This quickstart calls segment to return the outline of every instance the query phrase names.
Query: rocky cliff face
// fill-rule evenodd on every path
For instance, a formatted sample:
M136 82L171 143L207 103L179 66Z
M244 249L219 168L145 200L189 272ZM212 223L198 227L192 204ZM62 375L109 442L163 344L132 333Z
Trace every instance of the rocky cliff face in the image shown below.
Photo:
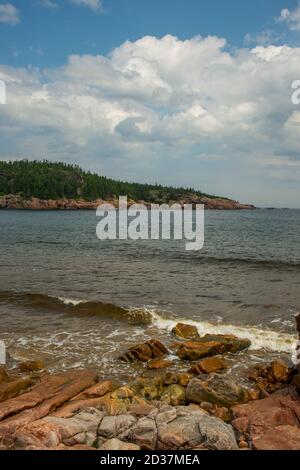
M49 200L34 198L27 200L17 195L10 194L0 197L0 209L17 209L40 210L95 210L100 204L109 203L117 207L118 205L118 200L114 200L104 201L100 199L93 201L89 201L81 199L67 199ZM192 195L178 201L170 201L170 204L177 203L183 206L185 204L205 204L205 209L224 210L251 210L256 208L252 205L242 204L233 200L217 198L213 199L205 197L200 197ZM143 201L129 201L129 206L136 202L145 204L149 206L150 204Z

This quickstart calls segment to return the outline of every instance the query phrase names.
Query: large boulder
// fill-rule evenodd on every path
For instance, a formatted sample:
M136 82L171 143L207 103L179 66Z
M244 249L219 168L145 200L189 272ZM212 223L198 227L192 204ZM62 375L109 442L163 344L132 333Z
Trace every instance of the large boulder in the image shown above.
M233 407L232 410L234 417L232 424L238 433L242 433L248 436L249 443L253 449L260 450L300 450L300 397L295 388L291 386L274 393L269 397L264 399Z
M226 424L218 418L208 416L204 411L192 405L185 407L178 407L174 410L165 408L155 417L158 429L158 448L165 449L192 449L200 445L206 449L217 450L235 450L238 448L233 430L231 426Z
M153 339L146 342L136 345L131 348L124 354L119 359L125 362L129 362L140 361L147 362L152 359L164 356L166 354L168 354L168 350L160 341Z
M172 330L172 334L179 338L190 339L200 338L199 337L199 335L197 327L192 325L181 323L177 323L177 324Z
M21 428L16 430L14 434L14 449L17 450L36 448L43 449L50 449L55 448L62 444L65 446L73 446L80 444L91 446L96 442L97 436L97 430L104 414L95 409L88 409L71 418L66 419L49 416L43 419L32 422Z
M204 337L200 338L196 341L189 341L178 345L177 354L181 359L193 361L199 360L203 358L215 355L227 353L235 353L248 348L251 344L250 340L244 339L240 339L232 335L205 335Z
M219 406L230 407L239 403L246 403L249 399L249 393L247 389L224 377L216 375L206 380L201 380L197 378L194 378L190 381L186 390L186 398L188 402L200 404L203 402L208 402Z

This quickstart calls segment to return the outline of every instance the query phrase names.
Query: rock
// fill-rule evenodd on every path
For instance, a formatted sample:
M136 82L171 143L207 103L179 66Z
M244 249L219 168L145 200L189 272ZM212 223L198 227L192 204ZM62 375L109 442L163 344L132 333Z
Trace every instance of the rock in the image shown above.
M180 373L178 377L178 381L177 383L182 386L186 388L187 387L189 382L193 377L191 374L187 373Z
M133 415L140 416L146 416L150 414L155 408L155 407L151 405L144 403L146 404L131 404L128 408L128 412Z
M183 343L179 346L177 350L177 354L181 359L193 361L199 360L203 358L220 354L229 353L235 353L240 351L249 347L251 343L248 339L240 339L234 336L230 335L206 335L200 338L196 341L190 341Z
M215 417L217 417L223 421L227 423L228 423L231 421L232 417L231 413L229 409L225 407L217 407L213 413Z
M247 339L242 339L237 337L233 335L214 335L208 334L203 337L201 337L199 341L204 342L209 342L214 341L220 343L220 354L225 353L236 353L245 349L249 348L251 344L251 341Z
M152 339L144 343L139 344L131 348L124 354L119 359L126 362L132 362L136 360L140 361L147 362L151 359L160 357L168 353L168 349L160 342L154 339Z
M201 444L206 448L212 450L237 450L238 446L237 445L236 439L231 425L225 424L221 419L206 416L201 419L199 423L199 427L200 433L203 438Z
M34 360L32 361L28 361L22 362L19 366L20 371L24 373L28 373L41 370L45 368L43 361L39 360Z
M192 339L199 338L199 334L197 329L196 326L191 325L182 323L177 323L177 324L172 330L172 334L180 338L188 339Z
M278 361L272 361L270 369L270 373L272 377L275 381L276 382L284 383L285 384L290 382L291 380L291 370L287 365L282 362Z
M157 359L152 359L148 362L147 367L149 369L162 369L170 367L172 365L172 361L165 359L159 358L155 358Z
M138 445L141 449L146 450L151 450L156 449L157 437L157 429L156 424L153 418L147 417L142 417L130 430L128 436L128 440Z
M262 365L258 365L253 369L249 373L248 377L251 381L255 382L257 386L260 391L260 398L266 398L269 394L273 393L292 381L293 374L294 374L293 370L289 368L286 364L280 361L273 361L270 366Z
M77 400L94 398L101 397L107 393L114 391L117 387L118 386L114 381L110 380L106 380L99 382L86 389L82 392L76 396L71 399L73 400Z
M195 408L192 406L178 407L176 411L176 418L171 417L171 421L167 420L164 416L160 419L160 413L155 417L158 424L158 434L159 448L174 449L193 449L202 443L206 449L230 450L238 448L232 428L217 418L207 416L206 413L199 408ZM166 414L166 410L162 413Z
M136 394L140 395L147 400L152 400L160 398L163 392L163 387L164 379L160 375L155 377L141 377L137 379L137 381L132 384L131 388Z
M140 448L138 445L126 442L123 442L118 439L114 438L109 440L108 440L103 444L99 447L99 450L110 451L131 451L140 450Z
M220 343L216 342L208 342L204 343L198 342L190 342L192 341L181 344L176 352L180 359L184 360L195 361L201 359L205 357L212 356L220 353Z
M36 383L36 380L32 378L27 377L25 378L20 378L6 382L1 383L0 386L0 402L10 399L15 397Z
M257 450L300 450L300 426L299 422L300 410L300 398L295 388L290 386L275 393L268 398L233 407L232 410L235 418L232 422L233 426L239 431L247 432L253 448ZM248 429L245 431L246 425Z
M227 367L226 363L222 358L215 356L213 357L209 357L202 360L197 364L192 367L189 371L189 373L197 375L202 374L200 373L208 374L212 373L217 372L226 368Z
M179 385L175 384L168 386L163 393L161 397L161 401L167 404L174 406L182 405L185 404L185 388Z
M9 379L9 377L6 371L5 367L1 366L0 367L0 384L4 383L2 382L7 382Z
M71 418L66 419L49 416L40 420L38 420L28 424L22 428L16 430L14 434L14 449L18 450L31 448L48 449L55 448L61 444L68 446L83 445L92 446L96 440L98 427L104 415L95 409L88 409Z
M112 393L111 394L111 398L122 399L134 398L134 392L129 387L125 386L124 386L117 389Z
M246 403L249 398L248 391L244 388L226 378L217 375L205 381L194 378L189 382L186 392L186 397L187 401L200 404L203 402L209 402L221 406L230 407L239 403Z
M249 447L248 442L247 444L246 440L243 439L239 441L238 445L240 449L248 449Z
M97 374L91 371L72 371L63 374L59 374L51 376L43 376L40 382L29 391L18 396L0 403L0 421L7 419L2 423L0 423L0 441L10 440L15 429L19 428L48 415L65 402L95 382Z
M209 413L212 413L215 409L215 405L211 404L213 403L205 402L201 402L200 405L201 408Z
M116 437L123 433L131 428L137 421L137 420L134 416L125 414L126 415L112 416L108 416L104 417L98 430L98 436L106 439Z

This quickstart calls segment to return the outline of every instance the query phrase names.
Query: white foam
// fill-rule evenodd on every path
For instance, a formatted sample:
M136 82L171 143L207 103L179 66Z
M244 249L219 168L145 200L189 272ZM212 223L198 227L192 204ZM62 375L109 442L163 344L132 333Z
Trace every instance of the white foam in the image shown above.
M179 322L187 323L197 327L200 336L207 334L232 334L242 339L248 339L251 341L251 345L250 349L255 350L266 350L280 352L285 352L293 355L295 351L297 343L297 336L281 332L249 326L242 326L218 323L217 325L204 321L195 321L184 318L176 318L171 319L165 318L159 314L153 309L146 309L152 320L152 324L161 329L165 329L169 331Z
M76 300L63 297L58 297L59 301L60 301L66 305L71 305L76 306L85 303L89 302L85 300Z

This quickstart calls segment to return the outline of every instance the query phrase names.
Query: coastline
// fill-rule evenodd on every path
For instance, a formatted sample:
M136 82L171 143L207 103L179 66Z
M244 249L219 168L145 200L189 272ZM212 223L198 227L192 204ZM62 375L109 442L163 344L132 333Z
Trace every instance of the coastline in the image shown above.
M99 205L104 204L110 204L118 208L118 199L103 200L99 199L93 201L89 201L82 199L58 199L54 200L50 199L43 199L37 198L25 199L18 195L9 194L0 197L0 209L37 210L86 210L96 210ZM199 204L204 204L206 210L256 210L257 208L250 204L243 204L229 199L201 197L192 195L183 199L169 201L169 206L175 203L180 205L183 207L185 203L194 205ZM128 202L128 206L135 204L143 204L150 208L151 203L140 200L139 201L129 200Z
M38 359L17 364L17 373L0 366L0 449L5 450L237 450L263 450L267 449L286 450L300 449L300 426L298 417L300 410L300 378L299 369L279 361L274 361L270 364L261 364L248 371L249 386L239 383L225 374L228 356L234 357L249 348L250 341L227 335L208 334L201 338L196 327L189 324L178 323L172 330L173 342L169 348L155 338L138 344L120 354L119 361L139 363L142 367L141 373L126 384L114 379L103 377L93 370L73 370L59 374L48 373L43 363ZM175 354L185 364L186 372L168 372L171 356ZM300 316L297 317L297 328L300 339ZM277 418L280 414L280 424Z

